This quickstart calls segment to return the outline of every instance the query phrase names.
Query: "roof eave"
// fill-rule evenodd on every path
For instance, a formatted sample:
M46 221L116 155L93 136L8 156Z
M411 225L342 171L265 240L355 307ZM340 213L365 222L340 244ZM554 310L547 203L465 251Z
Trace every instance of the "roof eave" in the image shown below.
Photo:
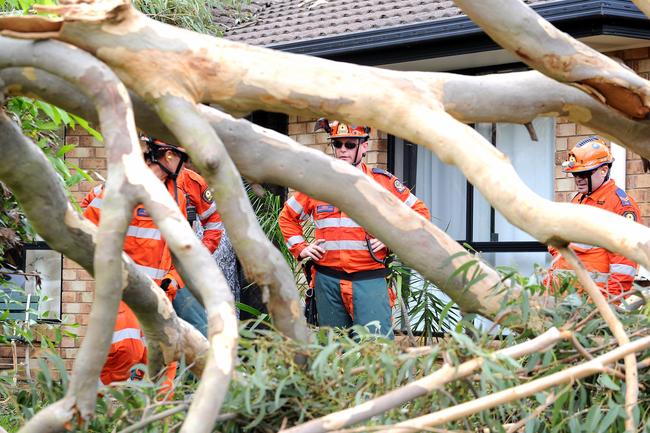
M405 52L389 60L415 60L420 58L462 54L493 49L498 47L480 28L465 16L461 16L434 21L367 31L288 43L271 44L266 47L284 51L364 64L379 64L386 63L385 53L400 48L407 48L411 53ZM603 34L626 36L632 35L637 38L650 39L650 28L647 17L628 0L567 0L536 5L532 8L547 20L576 37ZM424 48L426 53L418 53L417 47ZM453 44L462 38L463 44Z

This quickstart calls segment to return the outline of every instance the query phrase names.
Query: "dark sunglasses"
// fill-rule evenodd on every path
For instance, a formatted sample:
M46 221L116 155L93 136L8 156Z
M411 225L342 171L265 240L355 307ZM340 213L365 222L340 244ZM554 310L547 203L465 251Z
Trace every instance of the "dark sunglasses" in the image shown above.
M572 173L573 177L578 178L585 179L591 177L595 170L591 170L587 171L574 173Z
M351 150L357 147L359 143L349 142L344 142L336 140L332 140L332 146L337 149L341 149L344 145L347 149Z

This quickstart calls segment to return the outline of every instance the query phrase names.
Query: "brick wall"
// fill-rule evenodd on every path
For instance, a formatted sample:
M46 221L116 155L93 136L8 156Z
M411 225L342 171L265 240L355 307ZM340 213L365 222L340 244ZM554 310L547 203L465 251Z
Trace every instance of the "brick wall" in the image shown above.
M557 122L556 134L555 181L555 201L570 201L577 191L572 177L563 173L560 166L562 162L566 160L568 151L580 140L594 133L587 128L567 121L567 119L559 118ZM626 150L626 182L625 189L638 203L641 211L642 223L646 226L650 225L650 173L644 173L640 156L630 150ZM650 80L650 47L646 47L610 53L612 56L621 59L641 76ZM615 161L615 164L621 164L623 161Z

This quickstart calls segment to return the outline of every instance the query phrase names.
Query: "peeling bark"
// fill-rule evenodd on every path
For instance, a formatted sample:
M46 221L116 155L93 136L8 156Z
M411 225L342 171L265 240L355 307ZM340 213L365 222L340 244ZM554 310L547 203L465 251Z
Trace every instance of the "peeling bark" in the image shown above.
M524 63L558 81L574 84L600 101L619 110L634 119L646 119L650 111L650 83L626 67L560 31L519 0L488 0L482 1L456 0L456 4L497 43L521 59Z

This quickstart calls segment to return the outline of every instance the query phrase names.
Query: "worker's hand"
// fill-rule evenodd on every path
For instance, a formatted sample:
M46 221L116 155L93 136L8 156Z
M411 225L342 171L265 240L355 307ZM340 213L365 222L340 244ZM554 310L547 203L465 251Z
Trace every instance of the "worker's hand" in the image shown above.
M379 240L375 238L371 238L370 241L370 246L374 254L381 250L386 248L385 244Z
M313 243L309 245L301 251L299 257L303 259L308 257L313 259L315 262L321 260L326 251L321 245L326 241L323 239L318 239Z

